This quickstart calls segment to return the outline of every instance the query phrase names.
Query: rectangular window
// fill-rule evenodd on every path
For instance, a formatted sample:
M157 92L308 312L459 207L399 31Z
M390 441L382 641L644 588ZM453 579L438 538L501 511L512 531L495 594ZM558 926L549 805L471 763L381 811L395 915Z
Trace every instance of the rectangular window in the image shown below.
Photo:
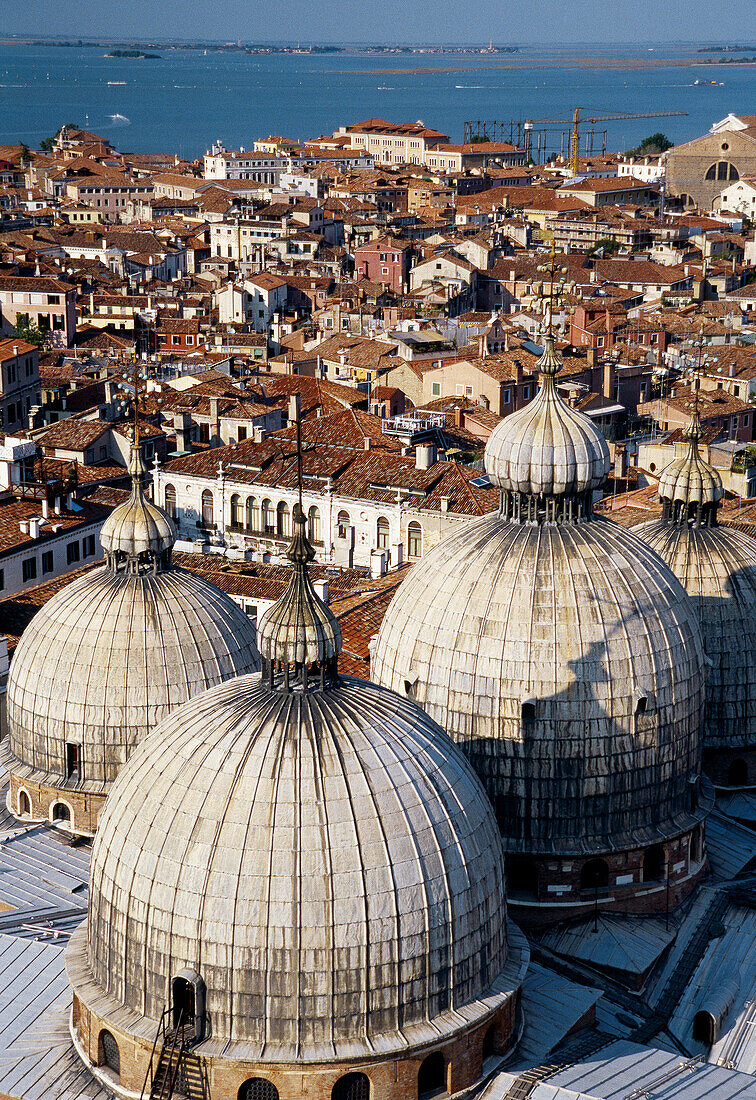
M530 398L530 385L525 385L522 392L523 400L528 401Z
M83 557L94 556L95 552L95 535L88 535L83 540Z
M181 342L181 337L178 335L173 335L172 338L172 344L175 345L179 345Z
M78 541L75 541L68 544L66 549L67 551L67 562L69 565L77 562L80 560L80 549Z
M238 429L238 441L241 442L247 438L247 426L240 425Z
M53 572L54 568L54 555L52 550L42 553L42 575Z
M436 397L440 396L441 392L441 388L440 383L436 382L432 382L432 396Z
M4 582L4 570L0 569L0 590L4 590L5 585Z
M37 561L35 557L22 560L22 575L24 583L36 578L37 574Z
M66 774L67 778L78 778L80 774L80 746L74 743L66 742Z
M502 394L502 404L507 405L511 403L511 389L505 389Z

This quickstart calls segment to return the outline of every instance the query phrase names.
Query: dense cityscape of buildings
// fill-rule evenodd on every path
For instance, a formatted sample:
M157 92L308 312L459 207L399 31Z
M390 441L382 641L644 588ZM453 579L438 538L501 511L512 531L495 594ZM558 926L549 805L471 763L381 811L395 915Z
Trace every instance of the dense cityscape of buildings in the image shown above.
M274 134L229 151L219 139L199 160L119 151L98 134L62 127L49 151L0 145L0 1097L10 1100L431 1100L756 1098L756 244L756 116L730 114L699 138L652 157L553 158L541 165L510 142L453 143L441 129L371 118L304 141Z

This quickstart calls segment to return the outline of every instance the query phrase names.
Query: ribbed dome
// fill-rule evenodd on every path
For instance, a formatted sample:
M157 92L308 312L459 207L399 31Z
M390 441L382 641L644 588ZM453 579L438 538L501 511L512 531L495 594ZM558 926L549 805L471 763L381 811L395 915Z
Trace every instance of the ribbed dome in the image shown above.
M96 1000L99 1017L116 1014L121 1026L151 1037L168 998L172 975L192 967L207 986L208 1035L196 1052L274 1063L390 1054L417 1043L442 1039L495 1011L513 989L504 980L507 955L503 852L490 805L465 757L416 705L376 686L348 678L326 690L287 691L271 688L256 674L214 688L173 713L135 752L120 774L105 805L93 849L88 928L88 964L72 959L69 969L78 995Z
M659 554L682 583L693 599L701 626L707 660L704 741L706 748L756 747L756 541L735 529L717 526L678 525L666 519L640 524L634 531Z
M497 514L484 517L437 544L414 567L388 606L374 650L372 668L376 682L411 696L464 747L494 801L508 850L565 853L605 850L654 838L688 819L689 781L700 768L703 658L694 607L668 567L634 534L603 518L577 523L512 523Z
M659 497L673 505L680 504L701 509L714 506L722 499L724 492L721 478L718 472L700 456L698 445L701 434L700 421L696 412L686 433L690 441L689 445L684 456L674 460L663 470L659 484Z
M64 783L67 742L81 746L81 778L65 781L71 788L104 794L136 743L174 708L205 688L260 667L254 629L241 609L214 585L186 571L175 569L137 574L102 567L77 578L56 595L36 615L23 634L13 657L8 682L9 765L16 775L44 783Z
M536 366L543 378L538 394L528 405L506 417L492 432L485 450L485 467L491 481L503 489L517 493L553 496L564 494L575 496L597 489L603 484L610 467L608 448L603 435L587 416L569 407L557 391L554 379L562 363L555 353L553 336L546 334L544 351Z

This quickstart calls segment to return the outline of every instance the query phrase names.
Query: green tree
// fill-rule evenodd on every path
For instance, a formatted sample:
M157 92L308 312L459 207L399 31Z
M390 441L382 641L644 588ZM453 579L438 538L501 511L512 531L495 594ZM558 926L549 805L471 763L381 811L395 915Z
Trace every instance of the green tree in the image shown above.
M674 143L662 132L657 132L644 138L638 146L634 149L628 150L626 155L632 156L659 155L672 147Z
M13 331L14 336L38 347L39 348L43 346L45 339L45 334L38 324L30 320L28 314L18 314L16 318L16 324Z

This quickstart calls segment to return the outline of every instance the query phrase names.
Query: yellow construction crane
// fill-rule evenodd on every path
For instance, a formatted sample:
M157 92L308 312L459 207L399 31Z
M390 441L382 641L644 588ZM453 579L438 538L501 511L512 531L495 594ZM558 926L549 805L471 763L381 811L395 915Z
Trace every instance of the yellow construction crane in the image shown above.
M532 128L534 123L553 123L559 125L571 125L570 159L573 175L578 175L579 159L579 138L580 126L585 123L594 124L607 121L630 119L667 117L681 117L687 115L687 112L677 111L650 112L644 113L627 112L587 114L580 113L588 109L576 107L572 119L528 119L525 123L525 128Z

